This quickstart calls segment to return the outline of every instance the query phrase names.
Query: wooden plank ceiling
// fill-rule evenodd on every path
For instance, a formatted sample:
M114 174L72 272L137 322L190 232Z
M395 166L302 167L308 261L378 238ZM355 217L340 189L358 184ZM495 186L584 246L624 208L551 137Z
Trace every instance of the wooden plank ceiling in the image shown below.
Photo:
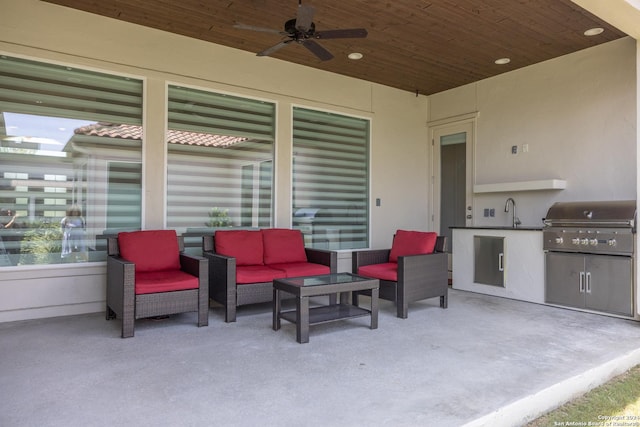
M320 44L336 57L328 61L321 61L301 45L292 43L272 54L274 58L426 95L456 87L623 37L625 34L568 0L303 0L303 4L315 8L314 22L317 31L350 28L367 28L368 38L321 40ZM237 23L283 31L285 21L296 17L298 0L44 0L60 5L255 53L279 43L283 39L279 34L238 29L232 26ZM603 34L590 37L584 36L584 31L594 27L604 28ZM358 61L348 60L347 54L360 51L364 57ZM505 65L495 65L494 60L509 57L512 61Z

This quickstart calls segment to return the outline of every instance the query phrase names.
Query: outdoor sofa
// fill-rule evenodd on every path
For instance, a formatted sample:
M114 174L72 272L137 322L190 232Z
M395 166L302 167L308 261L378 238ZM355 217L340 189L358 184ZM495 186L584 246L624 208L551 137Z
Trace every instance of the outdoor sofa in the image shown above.
M305 248L302 234L299 230L278 228L269 228L256 230L217 230L214 234L203 237L203 254L209 261L209 297L225 307L225 322L236 322L236 308L243 305L272 301L273 295L272 283L274 279L335 273L337 269L337 253L333 251L309 248Z

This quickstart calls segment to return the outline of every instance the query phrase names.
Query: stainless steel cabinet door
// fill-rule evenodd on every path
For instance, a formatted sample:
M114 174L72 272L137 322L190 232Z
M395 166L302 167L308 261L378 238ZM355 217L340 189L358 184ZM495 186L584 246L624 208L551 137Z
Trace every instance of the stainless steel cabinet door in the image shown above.
M632 259L628 257L594 255L585 257L585 272L586 276L585 295L585 307L589 309L628 316L633 316L632 283Z
M547 252L545 256L546 268L545 293L545 301L548 303L569 306L573 307L584 308L584 289L585 291L584 255L578 254Z
M474 236L474 282L484 284L504 287L504 237L484 236Z

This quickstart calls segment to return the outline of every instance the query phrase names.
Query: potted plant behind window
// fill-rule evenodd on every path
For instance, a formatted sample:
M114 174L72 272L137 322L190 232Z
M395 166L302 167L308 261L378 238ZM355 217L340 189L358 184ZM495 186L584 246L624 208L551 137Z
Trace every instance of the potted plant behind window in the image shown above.
M29 230L25 232L22 241L22 255L20 264L55 264L61 262L62 238L62 231L58 223L52 223L48 221L37 221L29 224Z
M218 207L214 207L208 212L209 220L205 224L206 226L211 228L224 227L232 227L231 220L228 214L228 209L222 210Z

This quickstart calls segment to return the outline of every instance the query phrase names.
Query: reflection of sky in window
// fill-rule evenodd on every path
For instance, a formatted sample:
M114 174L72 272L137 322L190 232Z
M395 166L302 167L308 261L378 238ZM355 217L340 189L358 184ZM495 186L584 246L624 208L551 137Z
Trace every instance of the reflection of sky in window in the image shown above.
M40 144L40 149L50 151L62 151L67 142L73 135L76 128L95 123L95 121L91 121L63 118L3 112L7 137L2 137L15 143L26 142Z

